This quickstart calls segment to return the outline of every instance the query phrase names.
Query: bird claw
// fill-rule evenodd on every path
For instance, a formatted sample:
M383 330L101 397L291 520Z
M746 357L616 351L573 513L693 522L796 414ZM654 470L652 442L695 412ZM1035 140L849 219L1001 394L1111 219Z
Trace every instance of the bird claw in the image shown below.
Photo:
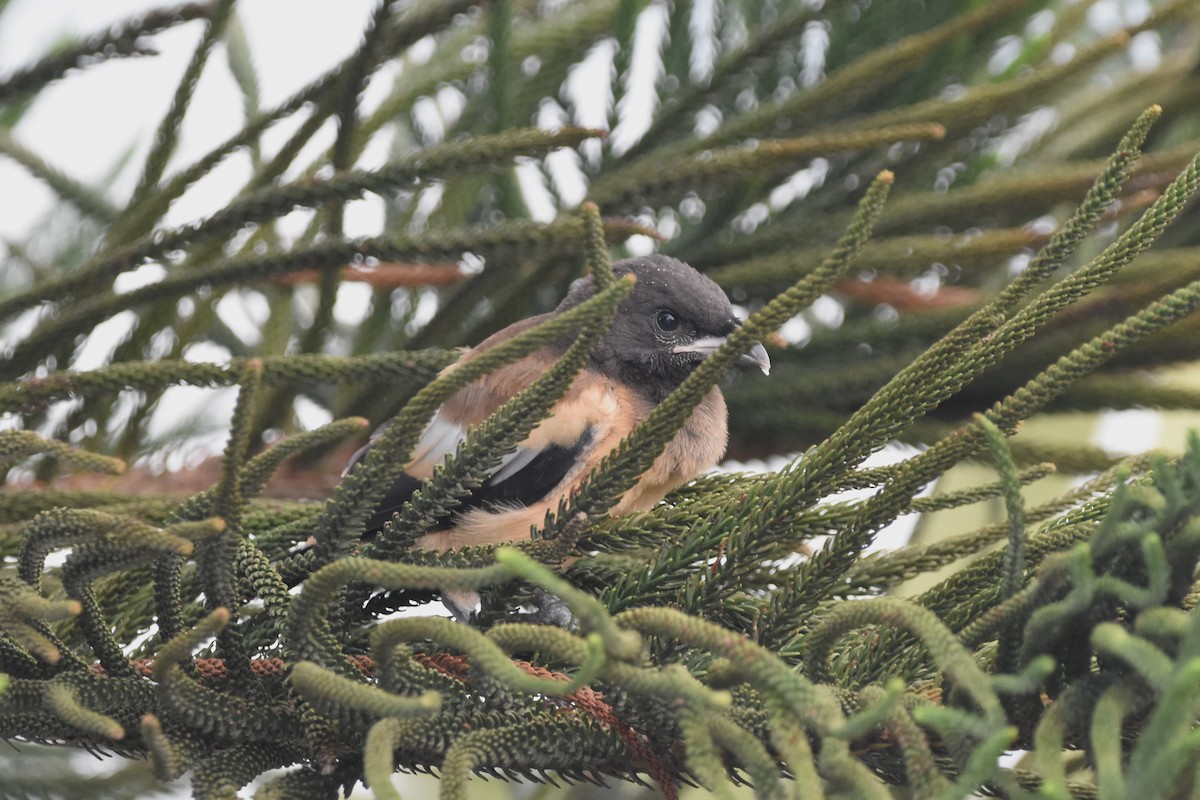
M571 631L578 630L579 622L566 603L556 596L542 589L537 589L534 596L534 611L515 614L518 621L544 625L549 625ZM477 592L466 590L446 590L441 593L441 601L456 621L465 624L474 624L481 610L481 597Z
M525 616L531 621L539 624L550 625L571 631L579 629L579 621L564 601L540 588L535 594L535 604L537 610Z

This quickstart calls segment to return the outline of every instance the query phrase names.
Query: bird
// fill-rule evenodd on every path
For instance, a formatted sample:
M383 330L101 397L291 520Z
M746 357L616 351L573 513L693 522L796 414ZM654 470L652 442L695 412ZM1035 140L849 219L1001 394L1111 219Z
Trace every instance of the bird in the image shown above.
M681 260L658 254L618 261L611 266L616 277L635 275L634 288L620 303L609 328L564 394L545 417L440 527L417 538L416 547L439 552L466 546L528 540L536 526L578 489L585 477L741 324L728 297L716 283ZM377 533L445 459L453 454L471 429L551 367L571 343L571 337L546 345L458 390L437 409L425 428L403 472L377 506L364 531ZM671 492L717 464L725 454L728 437L727 408L720 389L714 385L652 465L609 511L612 517L650 509ZM554 311L513 323L466 351L449 371L493 347L593 297L598 289L592 275L577 280ZM770 358L758 342L738 359L769 374ZM346 471L364 458L379 432L352 457Z

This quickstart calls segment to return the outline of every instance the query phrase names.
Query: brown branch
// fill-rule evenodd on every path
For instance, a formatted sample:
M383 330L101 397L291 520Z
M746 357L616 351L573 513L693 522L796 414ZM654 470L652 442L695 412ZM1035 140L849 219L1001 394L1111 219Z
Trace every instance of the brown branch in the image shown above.
M870 282L847 278L835 284L834 289L852 300L871 305L886 304L902 312L915 312L937 310L977 304L981 300L979 291L973 288L954 286L943 286L931 294L920 293L906 281L881 275Z
M382 263L371 267L350 265L342 269L340 280L366 283L375 289L383 290L407 287L436 286L450 286L458 283L467 277L457 264L449 263L436 264ZM273 278L272 283L291 286L303 284L316 284L322 275L318 270L304 270Z
M603 726L616 732L629 750L634 762L643 765L659 785L663 795L668 800L678 800L678 789L670 770L654 750L647 738L617 716L612 706L604 700L604 695L585 685L563 699L563 711L578 710L592 717ZM459 681L465 681L469 665L467 656L444 653L428 654L414 653L413 660ZM282 658L255 658L250 661L251 670L257 677L276 678L285 675L287 664ZM224 658L194 658L193 663L199 676L204 679L223 679L229 674ZM514 664L531 675L545 679L570 680L569 676L542 668L520 660L514 660ZM369 677L374 674L376 663L370 656L346 656L356 668ZM152 677L154 659L133 659L129 662L139 674L145 677ZM105 668L98 663L91 665L96 674L107 675Z

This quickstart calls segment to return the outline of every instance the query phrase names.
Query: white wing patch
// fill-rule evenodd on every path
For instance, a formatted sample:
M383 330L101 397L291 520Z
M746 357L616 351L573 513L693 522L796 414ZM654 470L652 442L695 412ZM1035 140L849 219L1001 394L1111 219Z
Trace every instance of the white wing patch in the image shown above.
M405 471L415 478L426 479L430 477L434 468L445 461L446 457L454 453L467 434L467 428L461 424L445 419L439 410L433 417L423 433L414 450L413 457Z
M414 450L413 457L406 469L406 473L423 480L431 477L434 469L455 453L466 437L469 429L465 426L444 418L439 411L431 420ZM526 467L538 454L538 450L518 446L516 450L503 457L500 464L490 478L491 482L496 483L510 477Z
M490 477L491 484L497 484L511 477L525 468L540 454L534 449L518 446L516 450L503 457L500 468Z

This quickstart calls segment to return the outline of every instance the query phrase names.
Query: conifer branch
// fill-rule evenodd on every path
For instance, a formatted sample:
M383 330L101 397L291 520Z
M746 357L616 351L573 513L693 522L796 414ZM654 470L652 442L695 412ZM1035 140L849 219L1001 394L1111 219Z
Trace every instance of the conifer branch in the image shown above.
M10 102L26 94L37 91L75 69L85 68L111 58L149 54L154 52L141 40L165 29L210 15L213 3L209 2L183 4L154 10L104 32L70 45L32 65L11 73L0 79L0 102Z
M46 376L0 385L0 408L10 412L33 413L58 400L122 390L146 390L178 385L217 387L233 385L239 381L251 359L234 359L225 364L201 363L178 360L118 363L87 372L59 371ZM263 386L278 386L293 383L303 384L370 381L394 383L399 380L426 382L454 359L448 351L402 351L349 357L321 355L270 356L257 359L262 365Z
M919 606L897 598L877 598L867 601L856 601L840 604L824 617L820 625L806 637L805 657L805 671L814 683L825 683L830 676L826 662L828 650L838 638L850 630L871 623L900 626L919 637L937 663L940 670L968 693L990 721L1004 720L1003 709L986 675L979 669L971 655L933 613Z
M32 175L47 185L60 197L75 206L84 214L104 223L110 223L116 215L115 209L102 193L77 181L50 164L16 140L8 131L0 131L0 153L8 157L22 166Z
M773 125L783 120L811 127L805 116L817 108L834 110L849 106L857 99L894 80L929 57L930 51L974 30L982 28L1026 5L1029 0L1004 0L953 19L943 24L879 48L844 66L812 89L739 115L707 139L688 143L687 147L692 150L761 135ZM927 116L923 120L937 120L937 117Z
M1093 371L1117 350L1191 313L1200 303L1200 286L1191 284L1061 359L1039 377L986 414L989 419L1005 431L1065 390L1073 381ZM1015 331L1032 331L1032 319L1044 317L1087 288L1100 276L1123 265L1148 244L1180 212L1200 182L1200 161L1194 159L1192 165L1173 182L1170 188L1135 225L1087 267L1058 284L999 328L996 334L973 349L989 350L1018 335ZM883 520L895 518L897 497L911 497L912 490L984 444L978 426L971 426L937 443L933 448L910 461L904 472L862 508L857 521L818 556L800 568L814 589L813 577L819 570L831 581L842 572Z
M318 665L345 671L344 658L339 654L337 642L330 632L327 607L340 587L352 581L366 581L384 589L476 589L510 579L509 570L499 566L472 570L415 566L345 556L313 572L304 585L304 591L293 601L288 617L287 646L294 659L315 661Z
M430 418L443 401L460 388L485 374L530 352L577 330L581 324L608 315L633 284L623 281L565 313L553 317L443 374L440 378L423 389L407 403L401 416L380 438L357 469L351 471L338 487L314 533L317 557L321 561L327 561L361 533L356 529L366 521L375 503L398 477L410 451Z
M156 777L165 782L176 779L186 771L187 757L163 732L161 722L155 714L147 713L141 718L140 731L148 746L150 757L154 767Z
M45 439L31 431L0 431L0 470L6 471L12 466L34 455L45 454L86 471L90 471L116 475L125 471L127 465L121 459L95 454L72 447L64 443Z
M656 160L655 165L635 164L623 171L608 173L605 180L594 183L589 194L593 202L609 210L625 211L647 204L654 204L681 196L690 191L707 193L718 192L730 184L752 177L764 177L796 170L803 160L817 156L866 149L895 142L939 140L945 137L945 129L937 122L921 122L908 125L858 129L842 133L760 142L751 147L740 146L707 151L703 159L690 154Z
M121 740L126 736L124 728L114 719L82 705L74 688L68 683L58 680L49 683L46 688L46 700L48 707L68 724L88 734L106 739Z
M395 717L388 717L378 721L368 732L364 746L363 763L364 781L371 789L376 797L382 800L402 800L402 796L394 787L391 781L394 770L394 754L406 737L406 720Z
M547 257L566 252L584 235L582 220L568 218L545 225L519 221L481 230L457 231L450 235L434 234L409 238L378 237L321 244L294 252L232 259L183 274L175 275L123 295L100 298L64 315L52 326L34 332L12 353L7 366L0 370L0 377L11 380L33 366L45 356L101 321L128 308L140 308L152 302L181 297L201 287L220 287L228 284L258 281L297 271L338 269L356 259L371 257L385 260L456 258L467 251L494 258L527 258L536 255ZM619 239L628 234L627 226L618 224L605 228Z
M382 530L375 546L382 554L395 556L412 545L415 539L449 516L465 496L482 485L485 479L500 466L503 456L513 451L545 417L568 389L596 345L607 332L619 302L631 289L633 282L626 280L616 285L614 277L609 285L607 300L600 315L584 321L571 345L550 369L469 432L452 458L435 468L433 477L415 492L404 508Z
M1057 5L1047 32L1029 0L1004 0L969 11L932 3L918 18L893 3L647 8L638 0L580 0L562 8L509 2L378 0L354 52L277 106L260 110L251 54L231 28L231 63L246 112L235 135L168 175L182 115L232 2L186 7L208 21L127 208L116 212L83 182L0 137L0 148L84 213L52 215L13 244L0 312L3 331L0 466L18 465L0 509L0 735L150 758L161 781L188 772L195 796L229 799L262 774L261 797L327 798L364 777L381 797L394 797L393 770L442 772L447 796L463 796L472 773L526 781L652 780L669 800L695 781L725 792L746 779L763 795L929 796L1165 797L1189 788L1197 756L1200 436L1181 455L1132 457L1014 427L1037 412L1198 404L1160 368L1200 358L1195 231L1175 221L1200 183L1194 128L1194 0L1169 0L1113 38L1081 37L1083 9ZM721 282L733 302L756 313L525 542L434 552L413 546L420 535L452 525L460 502L551 409L607 326L628 284L611 280L609 246L641 233ZM703 476L647 511L610 518L607 512L752 341L781 348L771 380L727 380L731 454L738 459L806 451L777 471ZM435 408L489 371L547 345L566 354L469 437L379 535L363 540L363 522L393 484ZM178 385L240 388L220 473L178 498L148 470L192 451L154 433ZM1 126L15 127L41 87L86 64L143 52L168 21L153 13L0 80ZM285 459L363 431L366 419L395 421L326 502L257 499ZM253 171L223 208L182 228L163 224L174 202L237 150L249 149ZM554 304L582 266L596 277L597 298L447 369L455 350ZM571 71L611 51L611 143L549 154L598 132L559 127L595 118ZM954 535L868 556L877 532L901 514L938 512ZM395 613L453 590L479 593L482 608L469 625ZM993 463L1001 479L923 498L917 491L966 458ZM1021 488L1050 470L1103 474L1026 509ZM379 236L346 238L341 206L372 194L385 219ZM883 213L880 181L854 209L862 180L887 162L911 188ZM1157 35L1163 62L1134 73L1121 65L1127 35ZM1109 160L1092 161L1152 96L1173 111L1143 157L1157 105L1142 113ZM954 526L951 509L1004 496L1007 520ZM336 287L362 277L360 325L331 317ZM863 459L895 438L927 448L891 466L862 468ZM289 399L301 392L337 423L300 433ZM141 461L132 477L53 476L62 465L117 470L112 453ZM909 601L880 596L949 564L954 571ZM580 631L529 623L529 606L576 622ZM252 304L261 339L230 315L239 299ZM106 320L134 326L115 347L102 348ZM1035 219L1082 201L1056 232ZM354 168L386 141L393 145L384 167ZM1034 749L1037 761L1004 768L999 753ZM255 454L260 428L282 428L282 442ZM271 154L262 136L285 117L291 124ZM662 100L641 135L638 97ZM70 796L84 783L66 774L45 788ZM299 208L310 221L295 238L283 219ZM605 219L589 196L639 217ZM225 348L227 362L209 365L203 345ZM383 102L363 106L367 81Z
M995 332L988 336L986 351L979 346L979 340L995 328L1027 292L1060 264L1077 246L1112 201L1117 189L1128 177L1141 145L1161 110L1154 107L1142 115L1124 139L1078 209L1019 278L1007 287L995 301L979 310L893 378L824 443L801 462L798 472L804 485L821 484L826 473L840 471L833 459L847 459L841 463L856 467L858 461L900 431L905 423L923 413L992 363L1019 341L1014 336L1009 347L1001 348ZM925 390L916 405L908 398L916 385ZM968 347L980 351L964 359ZM1024 335L1031 335L1032 329L1027 328ZM1038 301L1045 307L1047 299Z
M984 432L993 455L993 459L1004 486L1004 497L1009 531L1005 557L1005 573L1001 596L1004 601L1020 593L1024 584L1025 562L1024 552L1026 532L1026 516L1015 464L1002 432L983 415L976 415L975 420ZM997 667L1005 672L1012 672L1017 663L1015 657L1019 639L1019 631L1009 625L1001 639L997 660Z
M247 195L206 219L172 231L160 232L124 246L119 251L105 254L71 275L43 284L33 291L7 299L0 305L0 319L36 303L61 301L104 286L117 275L176 250L216 238L226 238L244 226L278 217L298 208L310 208L357 198L367 191L388 192L422 181L434 180L458 173L494 169L518 156L537 156L564 146L573 146L597 133L587 129L569 128L559 132L518 131L445 145L441 148L423 152L401 163L372 172L348 171L323 182L306 182L262 189ZM352 257L346 256L342 263L349 263Z
M607 244L599 208L595 202L588 201L581 207L585 223L587 254L587 262L598 290L605 290L616 281L612 272L611 261L608 254Z
M348 709L375 716L392 717L405 717L436 712L440 705L440 696L435 692L428 692L418 697L404 697L391 694L364 683L354 681L323 669L312 662L300 661L293 666L289 678L291 683L308 702L323 712L332 715L340 715Z
M30 655L50 665L58 665L64 654L64 649L43 624L79 615L83 609L78 600L51 601L42 597L28 586L4 576L0 577L0 630L4 635L2 640L5 646L0 647L0 661L4 670L22 674L28 671L38 672L37 664L28 659Z
M158 183L164 172L168 161L177 144L181 124L191 100L193 93L213 47L222 34L232 12L234 0L216 0L210 7L204 32L177 88L168 111L160 123L145 161L142 172L128 206L135 207L150 188Z
M611 508L639 475L647 469L724 372L757 340L765 336L818 297L823 290L852 264L854 256L869 236L874 223L881 211L893 178L892 173L884 172L878 176L860 202L856 217L839 244L820 269L806 277L752 316L728 338L718 351L710 356L663 402L657 406L645 423L626 439L584 480L566 512L558 515L559 520L573 516L574 511L583 511L594 519Z

